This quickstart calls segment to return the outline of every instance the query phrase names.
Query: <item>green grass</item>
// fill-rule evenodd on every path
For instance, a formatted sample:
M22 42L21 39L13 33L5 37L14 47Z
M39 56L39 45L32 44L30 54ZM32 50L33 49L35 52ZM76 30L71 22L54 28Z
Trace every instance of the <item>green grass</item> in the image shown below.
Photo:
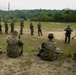
M30 28L29 30L30 22L29 21L25 21L24 25L25 23L24 28L24 35L21 36L21 40L23 41L24 45L24 53L33 54L31 55L36 55L38 52L38 48L44 40L48 40L47 39L47 35L45 34L43 35L46 35L46 36L40 36L41 37L37 36L37 26L38 22L32 22L34 26L35 31L34 34L35 32L34 36L31 36L30 33ZM66 28L69 24L73 30L76 30L76 23L60 23L46 22L41 22L42 26L42 28L43 32L47 33L45 32L54 31L56 32L57 31L64 31L65 27ZM69 56L73 56L73 53L76 49L75 45L76 47L76 41L74 38L69 45L64 43L64 40L54 40L57 41L58 45L58 47L62 49L64 52L64 54L67 58ZM7 44L6 41L7 37L10 35L10 23L9 26L9 34L8 35L4 34L4 24L3 26L2 30L3 28L3 34L0 34L0 46L4 52L5 50L6 52L6 48ZM19 22L17 23L15 23L15 29L19 31L20 29L20 27Z

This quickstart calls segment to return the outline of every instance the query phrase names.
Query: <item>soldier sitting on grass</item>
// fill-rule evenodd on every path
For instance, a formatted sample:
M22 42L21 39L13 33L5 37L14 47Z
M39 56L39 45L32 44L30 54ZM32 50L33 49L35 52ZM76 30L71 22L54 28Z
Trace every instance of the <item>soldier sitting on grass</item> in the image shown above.
M54 42L53 38L54 40L54 35L52 33L48 35L48 41L43 42L39 51L39 54L36 55L42 58L40 59L49 60L47 61L52 61L57 59L57 54L63 54L63 52L59 50L60 49L56 47L56 42Z
M7 55L10 57L15 58L22 55L23 51L23 44L21 40L16 38L18 34L18 32L17 31L13 31L12 36L10 38L9 36L7 40L6 43L7 41L7 46L6 51L7 49Z

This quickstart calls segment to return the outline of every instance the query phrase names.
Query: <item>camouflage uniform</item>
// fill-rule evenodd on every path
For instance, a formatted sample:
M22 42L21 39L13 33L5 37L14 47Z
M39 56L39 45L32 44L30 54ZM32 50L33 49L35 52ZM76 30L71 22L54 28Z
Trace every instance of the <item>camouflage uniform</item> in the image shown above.
M8 27L7 20L4 25L5 25L5 34L8 34Z
M0 22L0 34L2 34L2 26Z
M43 42L41 46L42 50L41 55L40 57L45 60L50 60L51 61L57 59L57 54L55 52L55 48L56 48L54 44L56 42L50 41L45 41L47 42Z
M21 55L22 55L23 51L23 43L21 42L22 41L14 37L9 37L7 40L7 44L8 44L6 49L7 51L7 55L10 57L15 58Z
M52 61L57 59L57 55L59 54L63 54L63 52L59 50L60 49L56 47L56 42L53 41L52 38L53 40L53 35L52 34L48 34L50 35L47 37L52 39L44 42L43 42L39 51L39 54L36 56L38 56L45 60Z
M38 26L38 35L39 37L41 33L41 37L43 35L42 32L41 27L41 23L39 23Z
M32 23L30 25L31 35L35 35L33 34L34 32L34 27Z
M66 31L65 36L65 43L66 43L68 39L68 45L70 42L71 32L73 31L70 27L69 25L64 31Z
M20 28L20 34L24 34L23 33L24 22L22 21L20 22L20 26L21 30Z
M15 24L13 22L10 24L11 28L11 34L14 30L14 26Z

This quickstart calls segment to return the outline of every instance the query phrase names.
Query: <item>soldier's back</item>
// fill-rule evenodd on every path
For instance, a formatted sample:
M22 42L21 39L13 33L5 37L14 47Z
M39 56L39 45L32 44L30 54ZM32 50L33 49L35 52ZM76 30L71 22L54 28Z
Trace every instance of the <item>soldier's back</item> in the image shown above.
M52 42L47 41L45 42L44 43L44 51L41 55L41 58L45 60L49 60L52 61L56 59L57 57L57 55L55 53L55 48L53 40Z
M9 57L13 57L14 58L19 56L19 52L18 41L16 38L11 38L11 37L7 39L7 41L8 45L6 49L7 49L7 54Z

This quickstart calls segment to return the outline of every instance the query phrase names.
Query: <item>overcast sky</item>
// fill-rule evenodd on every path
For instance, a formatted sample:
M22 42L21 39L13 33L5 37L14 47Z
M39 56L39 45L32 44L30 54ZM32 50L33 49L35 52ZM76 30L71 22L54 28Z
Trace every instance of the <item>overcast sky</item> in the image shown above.
M69 8L75 10L76 8L76 0L0 0L0 10L8 10L8 2L10 2L10 10L14 10L19 9L19 10L26 9L24 10L29 9L60 9L60 10L65 8Z

